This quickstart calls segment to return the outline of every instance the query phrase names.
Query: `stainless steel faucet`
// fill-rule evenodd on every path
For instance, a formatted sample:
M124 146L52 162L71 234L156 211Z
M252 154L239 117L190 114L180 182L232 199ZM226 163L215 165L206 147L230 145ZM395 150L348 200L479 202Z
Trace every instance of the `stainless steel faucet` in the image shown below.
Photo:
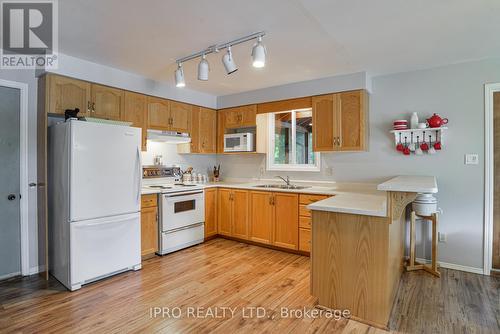
M285 182L287 186L290 186L291 185L289 177L290 176L286 176L286 179L281 176L277 176L275 177L279 178Z

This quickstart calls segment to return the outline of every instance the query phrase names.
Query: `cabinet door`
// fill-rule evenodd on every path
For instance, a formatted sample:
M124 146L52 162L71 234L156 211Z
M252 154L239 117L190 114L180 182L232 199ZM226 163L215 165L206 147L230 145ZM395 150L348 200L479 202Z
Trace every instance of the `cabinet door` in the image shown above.
M338 130L337 131L336 117L338 110L338 96L335 94L327 94L329 95L315 96L312 98L313 138L313 151L317 152L326 151L332 151L336 149L334 143Z
M344 92L339 94L340 104L340 113L339 111L340 119L340 136L339 134L340 142L339 149L343 151L359 151L365 149L365 118L366 92L361 90L356 91Z
M146 208L141 208L141 255L145 256L153 254L158 250L158 238L157 207L150 207Z
M225 113L221 111L218 111L217 114L217 144L216 142L217 148L217 153L224 153L224 123Z
M205 237L209 237L217 234L217 188L211 188L205 190Z
M170 122L171 126L170 127L172 131L182 132L186 133L187 132L189 133L191 129L190 124L191 126L191 110L192 106L188 104L180 102L174 101L170 101L170 115L171 119Z
M113 120L121 120L121 114L124 108L124 91L122 90L96 84L92 84L91 88L92 102L93 103L92 108L91 114L90 116L98 118Z
M125 104L124 111L122 114L122 120L132 122L132 127L137 127L142 129L142 150L146 152L147 134L147 123L146 119L147 113L147 96L140 94L126 91L125 94Z
M165 99L158 98L152 97L147 97L147 108L148 112L147 119L148 123L147 128L151 129L160 130L170 130L170 101Z
M201 128L203 125L200 119L201 108L193 105L191 112L191 130L190 137L191 135L190 149L190 153L201 153L202 140L200 136L201 132L202 132Z
M257 105L247 105L249 106L244 106L240 107L240 112L239 110L240 118L240 127L252 127L256 126L256 119Z
M256 242L268 244L271 244L272 236L273 212L274 212L272 204L272 192L266 192L250 191L250 210L249 214L250 218L250 235L249 239Z
M232 236L242 239L248 239L249 235L248 220L248 206L249 192L245 190L233 190L232 195L232 208L233 212L232 219Z
M222 111L223 115L223 120L224 128L236 128L240 127L240 120L241 114L238 106L234 108L229 108Z
M200 149L200 153L216 153L217 149L216 144L217 140L217 114L215 110L201 107L199 109L198 129L198 134ZM196 128L191 131L196 133Z
M80 109L79 116L86 116L90 112L91 94L91 87L90 83L66 77L54 75L47 75L48 91L48 99L49 103L47 113L64 114L66 109L73 109L77 108Z
M298 248L298 194L278 193L273 193L274 199L273 201L274 205L274 220L273 243L275 246L297 250Z
M217 205L218 227L218 233L222 235L231 236L231 229L232 207L232 200L231 202L232 195L232 191L229 189L220 188L218 191Z

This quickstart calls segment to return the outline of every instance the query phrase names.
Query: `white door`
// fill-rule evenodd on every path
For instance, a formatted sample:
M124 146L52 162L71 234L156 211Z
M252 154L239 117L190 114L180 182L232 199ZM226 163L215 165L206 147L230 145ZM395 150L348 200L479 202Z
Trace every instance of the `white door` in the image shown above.
M70 224L70 261L71 285L80 284L87 281L135 266L141 263L141 248L140 213L126 215L78 222L74 222Z
M141 169L141 129L137 128L87 122L73 121L71 125L71 155L70 210L71 222L136 212L140 211Z

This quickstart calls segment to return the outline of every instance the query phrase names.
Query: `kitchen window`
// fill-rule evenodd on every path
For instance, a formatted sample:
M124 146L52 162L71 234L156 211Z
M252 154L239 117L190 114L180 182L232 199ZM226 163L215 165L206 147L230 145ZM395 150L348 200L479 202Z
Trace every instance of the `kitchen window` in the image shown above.
M267 170L300 171L320 171L320 154L313 152L312 109L308 108L281 112L272 113L268 114L269 136L267 159Z

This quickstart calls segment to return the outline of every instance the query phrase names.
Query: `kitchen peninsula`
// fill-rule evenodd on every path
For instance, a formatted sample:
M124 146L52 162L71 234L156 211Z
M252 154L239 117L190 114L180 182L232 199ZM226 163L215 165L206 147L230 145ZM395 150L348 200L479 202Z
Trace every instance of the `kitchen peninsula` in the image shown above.
M318 307L330 309L349 309L353 318L377 327L386 328L388 323L393 303L404 267L405 231L406 218L405 213L406 206L414 200L418 193L436 193L438 189L435 177L429 176L399 176L379 185L376 189L386 192L384 211L377 210L374 200L352 194L349 201L336 196L308 205L312 212L311 294L318 298Z

